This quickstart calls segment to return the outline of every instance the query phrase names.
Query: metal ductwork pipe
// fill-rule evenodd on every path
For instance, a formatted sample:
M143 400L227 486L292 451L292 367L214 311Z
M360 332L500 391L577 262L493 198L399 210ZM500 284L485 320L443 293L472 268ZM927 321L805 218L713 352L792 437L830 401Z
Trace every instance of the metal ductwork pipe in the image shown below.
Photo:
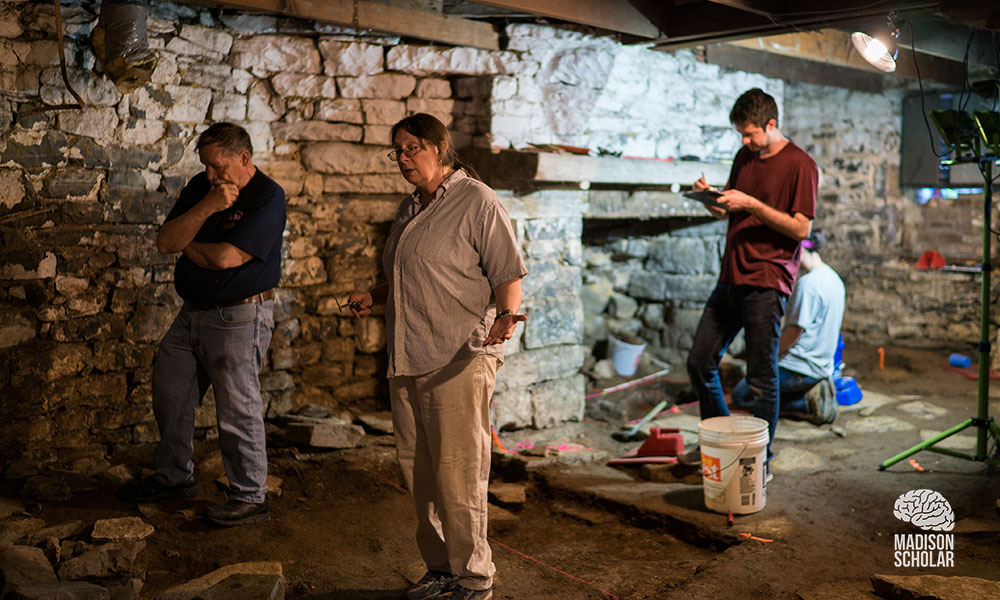
M126 94L149 82L157 61L156 56L149 51L146 25L147 11L145 3L133 0L103 0L98 23L94 32L94 43L96 54L105 72L115 83L117 88L121 93Z

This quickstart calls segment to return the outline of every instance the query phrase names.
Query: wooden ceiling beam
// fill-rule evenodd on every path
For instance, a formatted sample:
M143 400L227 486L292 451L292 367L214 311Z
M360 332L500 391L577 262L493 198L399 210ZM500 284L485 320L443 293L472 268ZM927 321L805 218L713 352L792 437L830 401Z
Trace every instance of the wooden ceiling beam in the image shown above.
M738 70L755 73L778 79L820 85L830 85L872 93L880 93L884 91L885 77L880 74L866 72L838 65L813 62L725 43L705 45L705 59L707 63Z
M368 0L247 0L218 0L215 4L231 8L279 14L361 29L365 29L446 44L494 50L499 49L499 36L491 24L483 22L447 16L433 12L400 8Z
M732 68L739 68L781 78L804 82L826 84L870 91L873 77L883 81L887 76L874 70L855 50L848 33L835 30L825 30L817 32L791 33L733 41L723 44L708 45L706 49L707 61ZM964 71L961 63L918 52L917 58L922 79L953 86L962 85ZM916 79L917 73L913 64L913 55L908 48L900 48L895 76ZM749 54L731 51L733 47L755 53Z
M884 24L886 12L895 8L904 12L904 16L924 13L938 8L939 0L898 0L884 4L868 3L856 9L840 8L832 9L817 0L807 3L797 4L794 11L766 14L768 2L703 1L676 6L670 22L663 26L665 37L654 42L657 49L668 50L749 37L764 36L798 30L813 30L829 28L870 18L879 19ZM749 12L746 8L753 8L754 12Z
M750 14L767 17L770 15L781 12L779 3L773 0L709 0L711 3L725 6L739 10Z
M520 11L569 22L580 24L647 39L654 39L660 36L660 29L642 12L633 3L617 0L469 0L477 3L516 11Z

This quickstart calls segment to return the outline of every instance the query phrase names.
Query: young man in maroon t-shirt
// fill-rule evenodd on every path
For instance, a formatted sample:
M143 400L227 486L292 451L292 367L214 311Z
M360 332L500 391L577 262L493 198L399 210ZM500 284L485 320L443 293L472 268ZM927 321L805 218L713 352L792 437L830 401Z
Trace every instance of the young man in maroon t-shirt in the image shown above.
M687 366L694 391L699 400L702 419L729 414L718 374L719 363L729 345L742 328L745 332L748 383L754 403L753 415L769 422L769 440L773 439L779 411L778 390L778 353L781 321L799 266L800 242L808 236L815 213L818 173L815 162L801 149L784 136L777 127L778 111L774 98L756 87L746 92L737 99L730 113L730 120L742 137L743 146L736 155L725 191L717 200L719 206L705 206L718 219L728 218L726 244L719 280L708 300L696 331ZM708 189L708 183L702 178L693 184L696 189ZM767 459L773 456L769 441Z

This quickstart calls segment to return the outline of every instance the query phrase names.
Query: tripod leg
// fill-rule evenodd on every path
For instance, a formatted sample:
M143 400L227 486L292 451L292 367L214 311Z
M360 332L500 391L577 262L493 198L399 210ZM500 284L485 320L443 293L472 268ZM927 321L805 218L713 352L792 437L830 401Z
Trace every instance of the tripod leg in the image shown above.
M973 424L973 420L971 418L937 435L932 438L912 447L909 449L885 461L879 465L879 470L883 471L888 467L918 452L935 444L940 441L949 437L965 429Z

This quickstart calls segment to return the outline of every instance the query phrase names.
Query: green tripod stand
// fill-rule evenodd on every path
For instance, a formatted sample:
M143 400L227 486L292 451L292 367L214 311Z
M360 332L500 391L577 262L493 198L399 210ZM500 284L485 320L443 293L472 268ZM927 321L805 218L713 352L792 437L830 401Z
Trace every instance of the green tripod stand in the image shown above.
M922 450L927 450L968 460L980 461L992 465L1000 465L1000 459L988 457L987 438L992 438L996 447L1000 445L1000 428L989 415L990 342L989 336L991 288L990 282L992 269L991 254L992 169L997 157L977 157L985 182L984 194L983 251L980 322L980 340L978 346L978 404L977 416L970 418L931 438L879 464L880 471ZM946 448L936 446L939 442L970 427L975 427L977 431L976 454L972 455Z

